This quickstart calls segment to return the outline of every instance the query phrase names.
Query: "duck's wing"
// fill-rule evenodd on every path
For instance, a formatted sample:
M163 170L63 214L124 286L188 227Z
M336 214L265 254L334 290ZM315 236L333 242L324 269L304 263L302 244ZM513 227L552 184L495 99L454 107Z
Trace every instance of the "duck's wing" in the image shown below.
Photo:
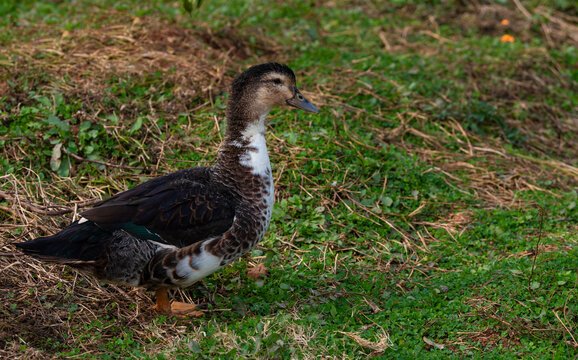
M111 231L121 229L137 237L179 247L183 247L223 233L229 229L233 222L238 196L229 188L213 180L210 168L193 168L148 181L130 190L118 194L102 202L93 208L81 213L81 216L93 222L103 229Z

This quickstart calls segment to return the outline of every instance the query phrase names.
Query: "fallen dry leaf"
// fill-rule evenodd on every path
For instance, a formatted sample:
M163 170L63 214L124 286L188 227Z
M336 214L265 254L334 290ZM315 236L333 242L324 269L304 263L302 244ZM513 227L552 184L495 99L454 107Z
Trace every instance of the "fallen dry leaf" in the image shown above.
M248 277L254 279L264 278L267 274L267 269L264 264L261 263L248 270L247 273Z

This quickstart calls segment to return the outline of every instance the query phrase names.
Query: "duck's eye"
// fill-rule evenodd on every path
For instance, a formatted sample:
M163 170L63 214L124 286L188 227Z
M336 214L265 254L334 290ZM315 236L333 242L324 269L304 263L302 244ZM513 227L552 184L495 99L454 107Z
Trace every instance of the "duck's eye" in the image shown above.
M277 78L276 78L272 79L272 81L273 83L278 85L282 83L281 79Z

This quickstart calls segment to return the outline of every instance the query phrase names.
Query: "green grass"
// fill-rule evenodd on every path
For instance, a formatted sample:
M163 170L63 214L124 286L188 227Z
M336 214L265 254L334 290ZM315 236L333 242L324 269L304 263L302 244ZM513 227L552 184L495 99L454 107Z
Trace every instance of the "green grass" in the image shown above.
M572 359L577 354L578 174L577 164L578 45L536 9L541 3L554 17L577 27L578 7L567 1L523 2L534 18L527 20L513 4L489 2L486 14L457 2L326 2L205 1L201 9L188 16L172 1L76 1L0 3L0 169L0 229L4 253L15 251L10 243L56 231L90 200L107 197L154 176L213 161L223 131L227 86L234 75L251 64L268 61L287 62L297 73L299 87L322 111L316 115L277 110L270 115L268 140L276 181L276 202L272 224L263 242L250 255L174 297L200 301L208 306L206 317L183 320L151 313L150 294L103 284L58 266L41 266L26 257L1 256L0 354L17 358L260 358L287 359L375 357L379 358ZM247 277L247 270L260 262L270 271L262 283ZM503 44L499 37L508 32L516 42ZM542 29L551 28L551 44ZM46 214L63 209L59 217ZM499 25L507 17L511 27Z

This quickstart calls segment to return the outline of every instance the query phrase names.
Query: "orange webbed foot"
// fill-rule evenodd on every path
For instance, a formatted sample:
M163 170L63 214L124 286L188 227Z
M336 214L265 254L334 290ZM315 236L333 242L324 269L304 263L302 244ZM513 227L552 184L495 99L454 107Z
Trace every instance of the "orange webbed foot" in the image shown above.
M197 309L198 305L179 302L174 302L170 303L168 299L168 292L166 288L163 288L156 291L156 299L157 303L153 308L158 311L167 315L172 315L183 318L188 316L199 317L204 315L204 312Z
M190 316L195 317L199 317L204 315L203 311L198 310L198 306L199 305L173 301L171 304L171 310L174 315L179 317Z

